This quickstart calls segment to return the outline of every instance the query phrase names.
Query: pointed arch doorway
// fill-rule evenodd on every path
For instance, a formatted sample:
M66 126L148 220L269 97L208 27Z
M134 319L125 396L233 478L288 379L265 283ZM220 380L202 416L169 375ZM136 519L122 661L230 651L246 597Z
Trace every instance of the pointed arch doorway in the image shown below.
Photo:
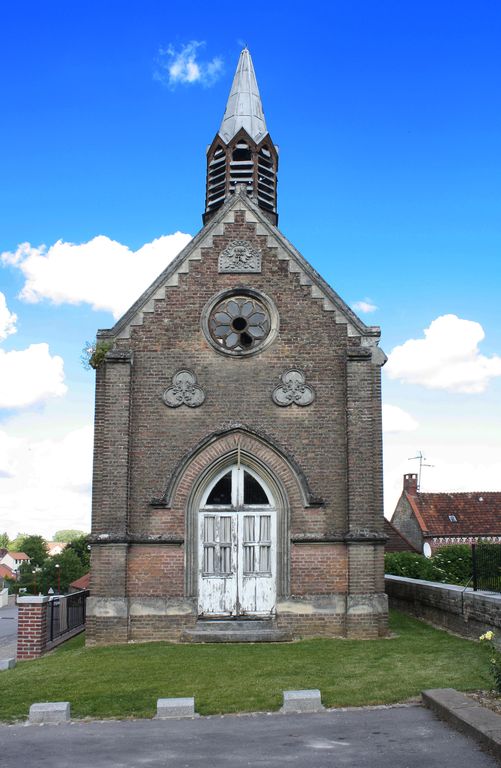
M275 612L276 597L277 547L277 505L269 486L250 468L240 464L235 464L219 472L206 487L202 496L198 516L198 612L200 616L269 616Z

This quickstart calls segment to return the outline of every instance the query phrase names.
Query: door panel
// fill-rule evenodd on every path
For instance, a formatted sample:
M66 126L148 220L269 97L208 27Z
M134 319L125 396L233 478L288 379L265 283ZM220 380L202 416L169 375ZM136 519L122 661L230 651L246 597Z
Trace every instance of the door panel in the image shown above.
M276 538L275 511L249 513L244 511L239 516L239 527L238 586L239 606L241 614L268 614L272 612L275 604Z
M199 516L199 614L207 616L268 615L274 611L276 598L276 511L273 507L271 495L261 484L259 478L240 466L235 466L218 476L205 493Z
M236 612L237 602L237 522L235 514L219 514L210 512L199 515L200 566L199 571L199 599L200 613L211 615L232 615Z

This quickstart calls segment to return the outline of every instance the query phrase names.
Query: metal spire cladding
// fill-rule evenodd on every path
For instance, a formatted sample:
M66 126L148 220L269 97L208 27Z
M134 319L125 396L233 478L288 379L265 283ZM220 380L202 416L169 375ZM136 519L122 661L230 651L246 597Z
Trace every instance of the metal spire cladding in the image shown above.
M254 69L249 49L245 48L241 52L234 77L225 112L219 131L221 138L227 143L233 138L240 129L244 128L250 137L258 144L267 133L266 125L260 96Z
M241 52L221 126L212 143L207 150L207 170L205 211L203 215L204 225L238 188L254 199L269 220L276 225L278 221L277 202L278 149L273 143L266 126L258 87L250 53L246 47Z

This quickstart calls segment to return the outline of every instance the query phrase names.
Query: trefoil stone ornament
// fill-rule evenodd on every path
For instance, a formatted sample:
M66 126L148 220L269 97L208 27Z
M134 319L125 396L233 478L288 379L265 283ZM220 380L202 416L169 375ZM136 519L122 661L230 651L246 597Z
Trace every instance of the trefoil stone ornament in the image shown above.
M282 385L275 388L272 394L272 398L275 403L280 406L288 406L294 404L301 406L305 406L309 405L314 401L315 395L313 388L305 383L305 376L303 372L297 369L291 369L281 375Z
M200 406L205 401L205 394L203 389L197 384L197 380L195 374L188 370L180 370L172 377L172 386L165 390L162 397L165 404L169 407L175 408L184 405L193 408Z
M261 251L246 240L234 240L219 254L218 273L257 273L261 272Z

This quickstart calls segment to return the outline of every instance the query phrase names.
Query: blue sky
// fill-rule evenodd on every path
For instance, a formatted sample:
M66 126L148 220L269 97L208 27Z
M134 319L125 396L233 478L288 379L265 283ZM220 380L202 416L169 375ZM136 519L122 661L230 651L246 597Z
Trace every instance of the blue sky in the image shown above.
M242 43L251 49L270 134L280 149L279 196L280 229L367 323L382 326L382 346L391 359L384 371L386 515L392 511L404 472L416 468L408 459L421 449L435 467L424 470L422 490L501 490L501 397L500 248L501 8L497 2L442 2L274 3L249 11L239 4L194 2L185 7L163 2L4 2L0 8L0 254L0 476L0 530L51 532L67 525L88 529L94 375L82 369L79 358L82 345L132 301L140 282L161 269L178 248L200 228L204 200L205 148L218 130ZM125 259L129 269L118 290L113 277Z

